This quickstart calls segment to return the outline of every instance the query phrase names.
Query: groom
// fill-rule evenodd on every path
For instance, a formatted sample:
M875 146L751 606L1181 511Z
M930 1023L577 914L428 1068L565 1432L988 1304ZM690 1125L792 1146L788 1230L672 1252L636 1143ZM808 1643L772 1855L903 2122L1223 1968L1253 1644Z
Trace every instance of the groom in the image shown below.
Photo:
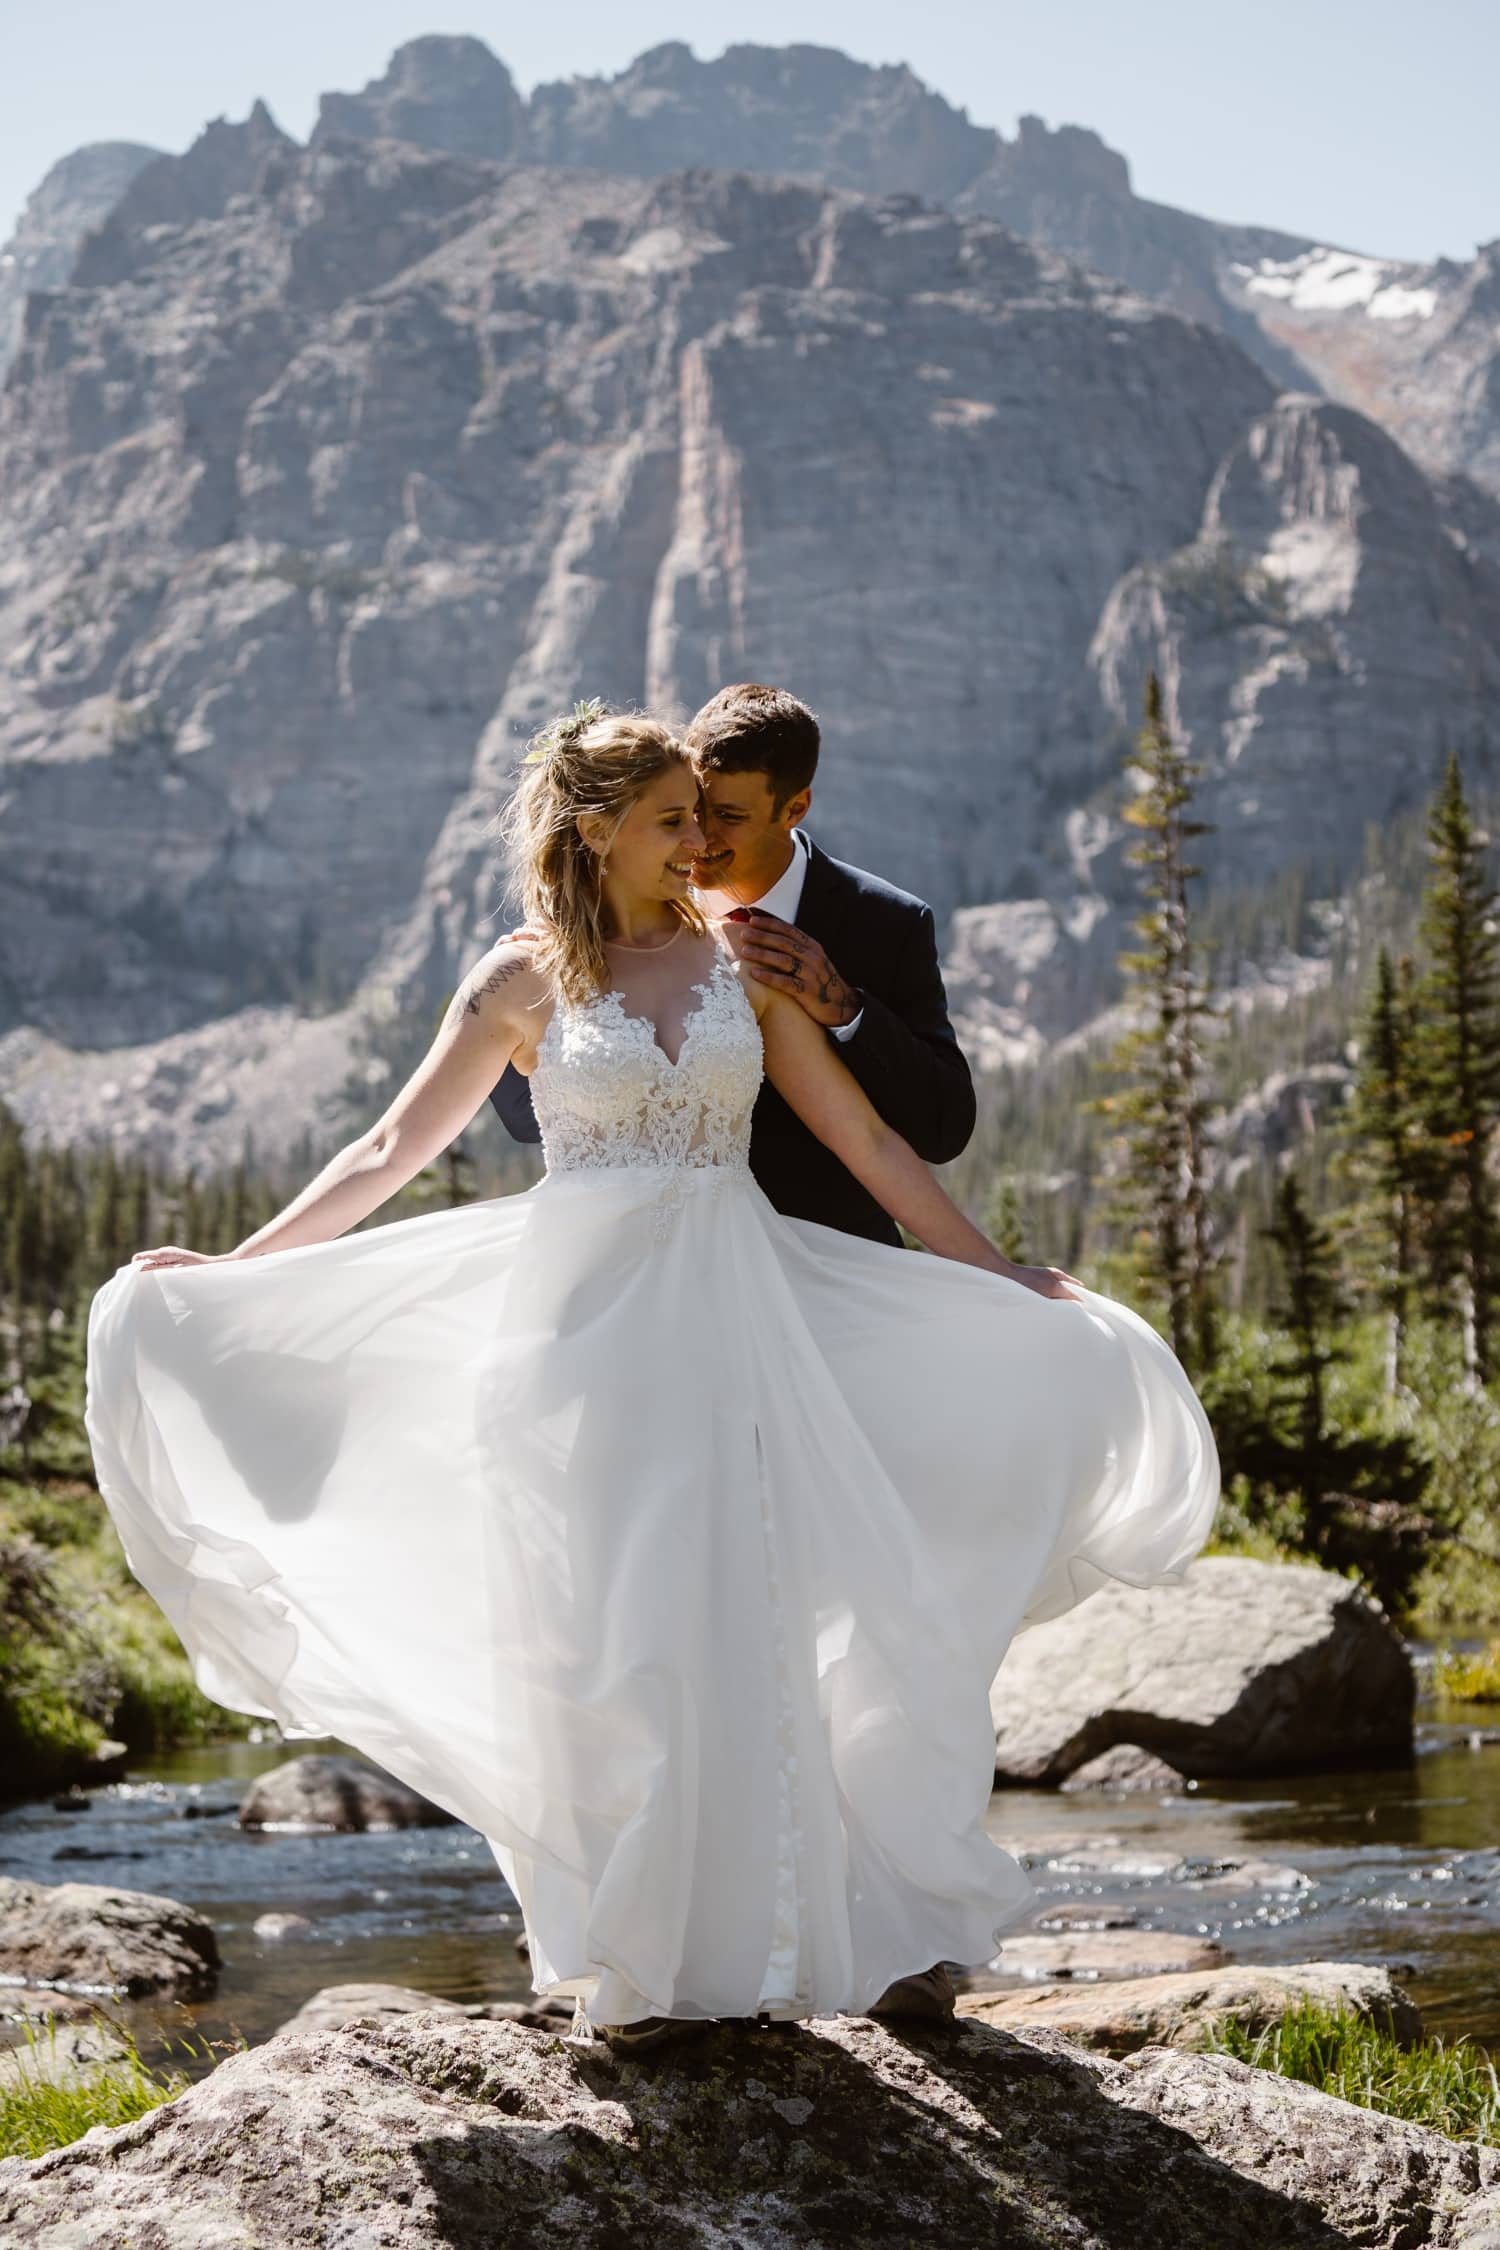
M876 1110L930 1164L959 1156L971 1137L977 1111L970 1073L949 1021L931 908L878 878L832 859L804 834L821 739L814 714L788 692L756 683L725 687L696 714L684 737L700 781L706 849L693 870L701 906L714 919L733 917L732 940L762 982L789 992L832 1039ZM768 1199L783 1213L886 1243L899 1243L899 1230L873 1197L766 1083L753 1113L749 1161ZM515 1140L540 1139L526 1077L508 1067L490 1099Z

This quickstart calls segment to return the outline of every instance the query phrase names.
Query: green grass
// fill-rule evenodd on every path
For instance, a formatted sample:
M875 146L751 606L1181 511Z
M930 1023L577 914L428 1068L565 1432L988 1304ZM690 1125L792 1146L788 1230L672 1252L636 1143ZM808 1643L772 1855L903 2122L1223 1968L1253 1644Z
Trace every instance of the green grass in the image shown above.
M198 1689L181 1645L166 1618L129 1571L116 1533L98 1494L80 1480L52 1473L33 1484L0 1473L0 1774L0 1802L90 1777L92 1753L107 1736L122 1740L136 1753L242 1733L254 1722L213 1702Z
M1306 2000L1258 2035L1231 2019L1212 2032L1208 2050L1228 2054L1247 2063L1308 2084L1327 2094L1430 2128L1454 2139L1500 2144L1500 2082L1492 2060L1465 2038L1449 2044L1433 2037L1408 2048L1366 2018Z
M1449 1649L1443 1651L1434 1665L1433 1684L1437 1694L1459 1701L1477 1703L1500 1703L1500 1638L1490 1642L1485 1649L1468 1654Z
M126 2052L114 2059L73 2072L56 2064L56 2019L49 2011L41 2031L28 2021L23 2026L26 2059L17 2073L0 2082L0 2158L14 2156L31 2159L75 2140L95 2126L113 2127L132 2122L186 2090L193 2080L179 2070L148 2067L128 2027L102 2013L100 2018L120 2040ZM218 2041L200 2050L191 2041L167 2041L189 2055L210 2056Z

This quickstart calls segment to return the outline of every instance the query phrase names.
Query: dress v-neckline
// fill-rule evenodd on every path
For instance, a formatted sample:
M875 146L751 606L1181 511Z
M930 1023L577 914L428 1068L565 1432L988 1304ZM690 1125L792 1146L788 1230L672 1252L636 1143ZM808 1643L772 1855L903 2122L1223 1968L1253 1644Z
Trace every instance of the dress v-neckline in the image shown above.
M683 1017L682 1036L676 1057L669 1055L661 1043L654 1019L631 1012L624 1006L626 996L617 987L601 994L595 1005L615 1004L616 1012L624 1023L641 1028L650 1044L667 1068L675 1073L679 1070L708 1000L710 988L720 964L716 961L706 979L689 987L691 993L698 996L697 1005L687 1011Z
M690 985L687 991L696 997L697 1004L684 1014L681 1039L675 1059L662 1045L654 1019L627 1009L625 993L616 986L601 992L591 1001L581 1004L581 1012L588 1013L601 1008L611 1008L623 1023L640 1029L667 1070L675 1074L680 1070L700 1023L717 979L729 970L729 958L723 945L715 939L714 956L705 978ZM560 1005L554 1008L542 1037L544 1047L565 1009Z

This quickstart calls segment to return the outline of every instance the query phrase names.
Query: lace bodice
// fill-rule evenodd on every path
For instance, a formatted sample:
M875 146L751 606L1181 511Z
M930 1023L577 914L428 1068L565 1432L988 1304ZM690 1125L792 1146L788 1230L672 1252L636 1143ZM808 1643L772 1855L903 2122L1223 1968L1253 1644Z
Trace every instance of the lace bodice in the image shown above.
M762 1081L763 1057L759 1024L725 955L716 949L708 977L690 988L698 1001L687 1013L675 1063L659 1044L651 1021L626 1011L625 996L616 989L585 1005L558 1002L540 1043L530 1086L549 1173L634 1165L715 1169L743 1173L747 1170L751 1112Z

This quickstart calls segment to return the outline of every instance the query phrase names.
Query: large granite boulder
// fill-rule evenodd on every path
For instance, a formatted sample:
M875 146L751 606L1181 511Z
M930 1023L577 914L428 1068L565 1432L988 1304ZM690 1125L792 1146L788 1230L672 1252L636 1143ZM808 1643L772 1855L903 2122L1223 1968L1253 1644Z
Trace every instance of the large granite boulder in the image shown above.
M71 1882L50 1886L14 1878L0 1878L0 1977L12 1983L135 1996L163 1991L186 1998L211 1991L221 1966L214 1929L204 1916L170 1898L112 1887Z
M1337 1769L1398 1759L1411 1753L1415 1683L1409 1655L1383 1613L1347 1579L1317 1569L1269 1564L1242 1557L1207 1557L1192 1563L1183 1582L1141 1590L1121 1585L1103 1589L1067 1614L1017 1636L994 1683L991 1697L997 1732L997 1780L1008 1783L1054 1785L1119 1742L1136 1744L1190 1777Z
M1053 1983L1009 1993L966 1992L959 1995L958 2011L1024 2037L1033 2031L1054 2032L1080 2045L1123 2056L1151 2044L1194 2049L1207 2045L1215 2030L1233 2018L1255 2035L1271 2027L1304 2000L1366 2018L1406 2042L1422 2037L1422 2020L1415 2004L1383 1967L1359 1963L1317 1962L1268 1966L1240 1965L1082 1985Z
M625 2059L545 2033L427 2013L306 2038L286 2036L226 2060L204 2081L130 2126L100 2132L33 2162L0 2163L0 2230L43 2250L109 2250L148 2239L155 2250L259 2250L333 2242L453 2250L535 2241L660 2250L809 2250L930 2242L1033 2250L1307 2250L1475 2250L1500 2220L1500 2157L1216 2057L1153 2049L1129 2063L1019 2040L974 2021L898 2036L870 2022L835 2018L785 2030L719 2029L676 2055Z
M333 2031L359 2019L384 2020L416 2014L430 2014L465 2017L464 2005L417 1989L379 1982L343 1984L321 1988L307 1999L296 2013L279 2027L276 2037L302 2036Z
M1074 1771L1062 1785L1064 1793L1101 1792L1155 1794L1175 1794L1191 1787L1185 1776L1164 1761L1130 1743L1119 1743Z
M452 1824L456 1817L398 1780L357 1758L311 1753L292 1760L257 1777L238 1808L237 1821L242 1828L290 1831L373 1831Z
M523 2023L536 2028L566 2029L574 2013L571 2001L538 1997L532 2001L459 2003L415 1989L386 1983L355 1983L325 1987L314 1993L278 2031L276 2037L299 2036L335 2030L361 2019L382 2020L427 2013L469 2019Z
M1118 1926L1027 1932L1006 1940L987 1967L966 1972L963 1982L979 1993L1016 1978L1078 1981L1149 1979L1170 1973L1211 1970L1226 1959L1225 1949L1218 1941L1192 1932Z

